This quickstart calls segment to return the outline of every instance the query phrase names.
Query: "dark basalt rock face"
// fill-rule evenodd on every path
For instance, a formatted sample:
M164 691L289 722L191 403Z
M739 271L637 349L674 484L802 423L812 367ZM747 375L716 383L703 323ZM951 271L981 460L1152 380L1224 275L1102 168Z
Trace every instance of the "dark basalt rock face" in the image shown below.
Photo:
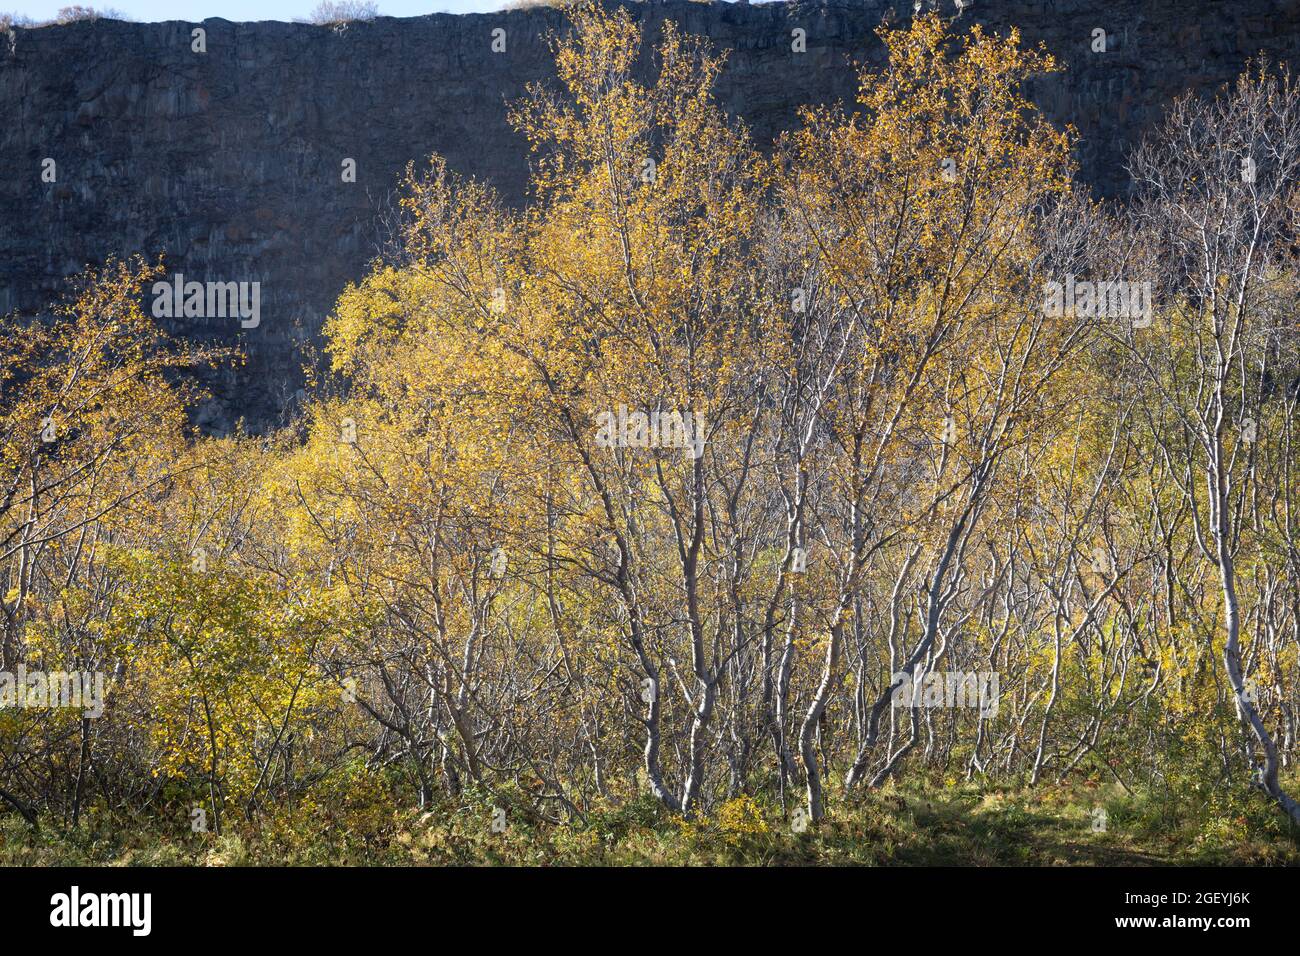
M565 27L561 12L540 8L491 14L378 20L335 27L270 22L132 23L97 21L0 33L0 312L39 313L61 288L64 277L113 254L165 254L168 270L198 281L261 282L261 322L244 330L237 319L167 320L181 334L244 345L250 361L209 377L217 399L200 417L203 425L221 431L241 415L256 429L276 422L295 400L303 354L345 283L360 278L384 239L380 219L406 163L439 151L456 171L491 181L511 204L523 202L528 158L525 145L506 123L507 106L533 81L555 81L547 34ZM1065 74L1036 80L1030 94L1056 122L1078 128L1081 177L1102 195L1125 189L1124 155L1160 118L1169 101L1186 90L1209 91L1230 80L1258 53L1300 65L1300 0L971 0L959 14L953 0L939 0L942 14L1004 34L1014 26L1028 43L1042 42L1066 65ZM746 119L761 146L796 124L800 105L851 101L857 63L880 64L883 50L874 30L887 18L900 23L913 15L913 0L751 4L672 1L631 4L652 35L666 18L729 53L717 93L727 110ZM206 54L192 51L192 29L206 30ZM792 30L806 30L806 53L792 52ZM41 180L45 158L56 160L57 181ZM1107 52L1092 51L1097 29L1107 31ZM356 182L343 182L342 163L356 162ZM492 51L496 29L505 30L505 52Z

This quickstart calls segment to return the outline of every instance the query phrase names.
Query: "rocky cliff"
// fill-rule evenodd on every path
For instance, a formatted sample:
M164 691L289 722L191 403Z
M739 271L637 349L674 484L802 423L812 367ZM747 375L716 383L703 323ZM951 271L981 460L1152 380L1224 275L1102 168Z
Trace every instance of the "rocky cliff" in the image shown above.
M115 253L166 254L168 269L195 280L261 282L261 312L258 327L242 329L238 320L175 323L185 334L243 343L250 362L209 382L219 395L207 424L219 428L240 413L260 428L293 403L303 351L346 282L360 277L381 241L380 215L405 164L439 151L456 170L493 181L510 202L522 202L528 162L523 144L506 123L507 104L531 82L554 79L547 35L565 26L557 10L538 8L493 14L374 20L335 27L270 22L132 23L97 21L0 33L0 311L40 312L66 276ZM1065 63L1065 74L1039 81L1031 93L1055 121L1076 125L1083 178L1102 194L1122 190L1124 151L1158 120L1168 101L1186 89L1208 90L1233 78L1253 54L1300 62L1300 0L970 0L960 12L951 0L939 0L944 14L1002 32L1018 26L1025 41L1042 42ZM855 63L879 63L883 51L873 32L885 17L900 21L913 15L913 0L748 4L650 1L631 6L652 33L668 18L730 53L717 93L727 109L745 118L762 144L792 125L799 105L844 100L853 93ZM794 29L806 32L806 53L791 50ZM1094 52L1096 30L1106 31L1106 52ZM344 181L344 161L355 161L355 182ZM196 51L195 28L203 30L203 52Z

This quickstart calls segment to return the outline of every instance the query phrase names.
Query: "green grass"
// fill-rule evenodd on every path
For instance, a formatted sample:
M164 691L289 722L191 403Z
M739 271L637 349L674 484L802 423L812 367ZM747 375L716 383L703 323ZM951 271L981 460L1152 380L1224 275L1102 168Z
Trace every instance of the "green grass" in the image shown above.
M685 820L662 811L648 796L602 809L568 825L533 821L506 795L471 797L461 804L424 813L391 811L376 804L359 804L328 811L308 806L251 824L241 820L221 836L189 832L181 812L175 830L163 831L156 823L95 815L74 830L47 825L35 832L19 818L0 818L0 864L7 865L593 865L1213 865L1300 864L1300 834L1263 798L1252 793L1233 794L1226 803L1220 796L1133 794L1107 785L1041 786L1031 791L1010 786L947 785L940 783L859 794L834 802L824 823L798 834L775 802L745 798L717 809L709 819ZM503 834L491 831L495 805L507 806L508 823ZM1092 826L1098 807L1107 812L1104 831Z

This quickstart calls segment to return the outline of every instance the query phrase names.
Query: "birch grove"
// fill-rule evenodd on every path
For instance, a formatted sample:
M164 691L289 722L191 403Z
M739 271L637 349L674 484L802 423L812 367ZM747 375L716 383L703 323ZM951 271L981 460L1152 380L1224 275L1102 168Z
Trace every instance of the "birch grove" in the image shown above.
M1284 66L1258 63L1215 98L1180 100L1132 159L1132 194L1096 203L1074 182L1072 131L1055 129L1024 92L1027 81L1058 68L1046 51L927 16L882 32L888 62L861 74L855 103L804 111L796 128L768 150L712 98L724 58L673 26L647 39L625 11L579 5L554 43L558 84L530 90L511 115L530 148L530 202L515 210L435 156L407 168L391 246L339 300L325 330L327 366L300 418L272 437L201 438L184 421L196 398L173 371L226 357L168 344L138 308L155 268L136 261L91 276L61 321L0 341L0 670L107 673L103 715L21 705L0 710L0 803L29 822L77 819L88 804L137 809L193 804L218 831L229 819L261 819L343 781L382 778L400 803L424 809L489 799L553 824L643 797L690 821L741 795L762 795L793 825L816 825L856 794L913 779L1011 780L1034 787L1097 771L1129 791L1172 784L1181 772L1263 795L1300 823L1300 566L1297 471L1300 88Z

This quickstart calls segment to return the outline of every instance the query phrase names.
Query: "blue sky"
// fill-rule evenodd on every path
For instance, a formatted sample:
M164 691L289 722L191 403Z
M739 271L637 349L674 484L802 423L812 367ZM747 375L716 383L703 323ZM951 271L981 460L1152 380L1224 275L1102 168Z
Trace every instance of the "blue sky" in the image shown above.
M290 21L306 17L316 4L318 0L0 0L0 12L11 12L24 15L38 21L51 19L60 7L76 4L117 9L136 21L155 21L172 20L199 21L213 16L233 21L270 20ZM508 0L376 0L382 16L416 16L439 12L456 13L485 12L501 9Z
M98 8L109 7L118 10L137 21L154 21L173 20L200 21L209 17L218 17L233 21L270 20L292 21L297 18L306 18L318 0L0 0L0 11L22 14L39 21L51 19L59 8L77 3ZM493 11L505 5L506 0L376 0L381 14L392 16L416 16L439 12L460 13Z

